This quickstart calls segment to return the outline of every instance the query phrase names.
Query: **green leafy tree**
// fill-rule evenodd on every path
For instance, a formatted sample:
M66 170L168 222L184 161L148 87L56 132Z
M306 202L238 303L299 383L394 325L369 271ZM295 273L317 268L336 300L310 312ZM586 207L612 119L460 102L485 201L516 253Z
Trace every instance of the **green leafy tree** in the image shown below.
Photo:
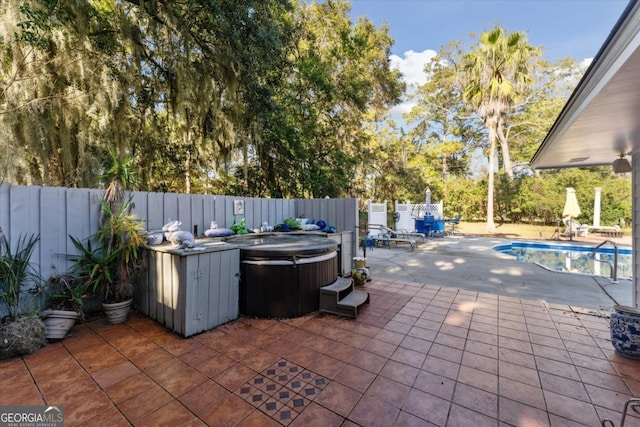
M405 117L410 123L415 125L410 132L410 136L418 148L419 152L431 160L433 168L440 171L442 181L446 182L449 176L464 176L467 170L469 152L475 148L475 142L480 138L479 131L469 119L466 110L466 106L461 92L456 84L456 71L462 56L460 43L450 43L435 57L425 67L427 82L419 87L412 97L416 104Z
M101 164L112 147L138 157L142 186L149 189L168 188L190 192L192 182L202 177L221 175L236 163L247 159L248 148L262 132L254 112L262 110L276 86L265 79L270 70L279 69L288 51L292 8L287 0L236 2L202 0L189 2L93 1L73 1L33 0L26 2L10 0L1 4L2 18L0 46L4 63L0 75L3 86L0 96L0 117L3 135L8 135L21 159L15 163L10 175L17 182L73 186L98 184L102 169ZM157 183L154 172L165 177Z
M114 106L121 93L111 74L112 69L107 60L115 35L103 28L110 12L103 2L5 1L0 4L0 47L4 64L0 71L0 122L2 133L8 136L13 149L22 155L12 166L11 177L18 183L76 186L80 184L94 183L100 160L95 157L95 148L106 143L106 139L98 139L91 124L93 116ZM67 30L72 24L73 32Z
M424 174L428 172L410 159L416 159L414 146L408 136L394 131L396 126L392 123L386 123L371 133L375 135L369 145L366 162L368 169L366 184L369 191L363 194L364 198L369 198L375 200L415 200L416 195L424 192Z
M563 58L552 64L542 60L538 61L531 74L532 83L522 88L518 101L504 118L503 129L512 161L514 174L527 174L531 172L528 163L546 135L584 71L584 69L571 58Z
M290 68L286 74L280 76L278 91L271 100L276 107L262 118L269 125L259 139L263 142L253 150L246 189L253 194L281 195L299 197L337 197L357 193L363 173L358 171L361 155L367 151L369 140L364 124L382 117L387 108L397 102L402 90L399 73L390 69L388 55L392 41L386 28L376 29L370 21L361 19L353 25L348 15L349 5L346 1L331 1L301 5L296 11L296 29L295 44L288 58Z

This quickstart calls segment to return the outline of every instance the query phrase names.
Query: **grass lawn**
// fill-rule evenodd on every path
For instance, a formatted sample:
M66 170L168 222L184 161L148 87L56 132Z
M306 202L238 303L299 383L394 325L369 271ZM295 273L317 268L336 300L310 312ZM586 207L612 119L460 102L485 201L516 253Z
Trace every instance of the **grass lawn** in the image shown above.
M504 224L496 223L496 227L495 231L491 233L487 231L486 222L467 222L461 221L460 225L456 227L464 235L475 236L508 238L512 239L535 240L554 240L555 226L551 226L524 224L514 224L510 223ZM591 233L586 237L574 237L573 240L579 242L601 242L605 240L611 240L621 244L631 245L632 241L631 236L631 229L623 229L624 233L623 237L610 237L603 234L595 233ZM568 237L560 235L560 240L568 240ZM564 224L560 228L560 233L564 232Z
M495 237L511 239L526 240L556 240L558 236L554 235L557 226L547 225L537 225L518 223L495 223L496 227L494 232L488 232L486 226L486 222L466 222L462 220L456 229L461 231L462 235L469 236ZM599 243L605 240L611 240L619 244L632 245L631 231L631 227L623 228L623 237L611 237L604 234L591 233L586 237L574 237L573 241L580 242ZM361 237L366 234L367 212L361 211L359 215ZM565 226L562 224L559 229L560 234L564 231ZM570 240L566 237L561 235L558 240ZM388 222L390 224L394 223L391 215Z
M516 224L508 223L504 224L496 223L496 228L494 232L490 233L486 227L486 222L467 222L461 221L461 225L456 227L464 234L482 236L490 236L506 238L531 239L551 239L556 229L556 226L551 226L524 224ZM561 225L560 232L564 231L564 225Z

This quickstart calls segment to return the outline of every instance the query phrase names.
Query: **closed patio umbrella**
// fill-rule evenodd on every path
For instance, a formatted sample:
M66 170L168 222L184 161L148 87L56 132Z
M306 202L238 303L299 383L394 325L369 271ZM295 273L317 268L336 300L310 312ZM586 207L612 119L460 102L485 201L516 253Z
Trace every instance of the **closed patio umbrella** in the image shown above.
M574 188L568 187L566 190L566 200L563 212L563 218L569 217L569 232L570 240L572 240L572 231L571 227L572 223L571 219L576 217L580 215L580 210Z
M425 201L425 215L431 215L430 207L431 205L431 192L429 187L426 188Z

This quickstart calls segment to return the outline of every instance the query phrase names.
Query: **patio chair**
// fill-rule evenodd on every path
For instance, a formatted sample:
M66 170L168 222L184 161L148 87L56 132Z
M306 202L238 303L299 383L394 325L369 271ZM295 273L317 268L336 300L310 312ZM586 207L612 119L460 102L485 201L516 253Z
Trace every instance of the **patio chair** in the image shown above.
M397 247L398 243L409 243L413 251L416 241L412 238L404 236L400 233L386 226L378 224L369 224L369 230L372 231L371 237L375 242L377 246L384 246L391 247L392 242ZM373 231L377 229L377 235Z
M623 237L623 232L618 224L613 226L588 226L588 231L592 233L599 233L609 237Z
M447 234L452 235L453 235L460 230L456 230L456 225L459 225L460 223L461 218L461 214L457 214L455 218L451 219L447 219L445 220L445 224L450 227L448 231L447 230Z
M563 221L565 225L565 229L562 236L567 236L571 237L573 236L584 237L588 236L589 229L589 225L582 224L578 221L574 219L568 218L564 218Z
M418 238L422 239L423 242L426 242L427 235L424 233L416 231L409 231L405 229L392 229L386 226L379 225L380 229L386 234L387 234L391 237L401 239L408 239L415 240Z
M426 239L427 235L424 233L419 232L415 231L409 231L405 229L398 229L394 231L394 233L397 237L403 238L416 239L420 238L424 242L428 241Z
M621 418L620 423L618 427L624 427L627 415L640 414L640 398L631 398L626 401L624 407ZM615 427L614 422L610 419L606 418L601 421L601 427Z

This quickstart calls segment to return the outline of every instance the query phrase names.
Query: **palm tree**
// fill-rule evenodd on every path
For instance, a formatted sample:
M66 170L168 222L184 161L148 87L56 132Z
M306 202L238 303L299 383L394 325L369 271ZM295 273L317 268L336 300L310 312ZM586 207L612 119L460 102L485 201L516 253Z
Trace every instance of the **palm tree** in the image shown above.
M109 158L104 161L105 172L100 178L107 180L108 184L103 196L103 201L107 209L101 209L101 215L99 224L101 228L105 227L112 213L119 213L125 204L124 196L126 190L132 190L137 184L137 178L135 174L135 157L130 155L119 155L113 148L109 152Z
M476 48L463 57L462 68L463 96L473 107L489 133L489 169L487 211L487 229L491 231L495 229L493 217L494 171L495 165L496 137L501 145L504 170L513 179L513 174L507 141L503 131L504 118L514 104L522 90L531 82L530 72L532 60L539 55L540 50L530 45L524 32L514 32L507 34L505 30L496 26L493 30L483 33Z

